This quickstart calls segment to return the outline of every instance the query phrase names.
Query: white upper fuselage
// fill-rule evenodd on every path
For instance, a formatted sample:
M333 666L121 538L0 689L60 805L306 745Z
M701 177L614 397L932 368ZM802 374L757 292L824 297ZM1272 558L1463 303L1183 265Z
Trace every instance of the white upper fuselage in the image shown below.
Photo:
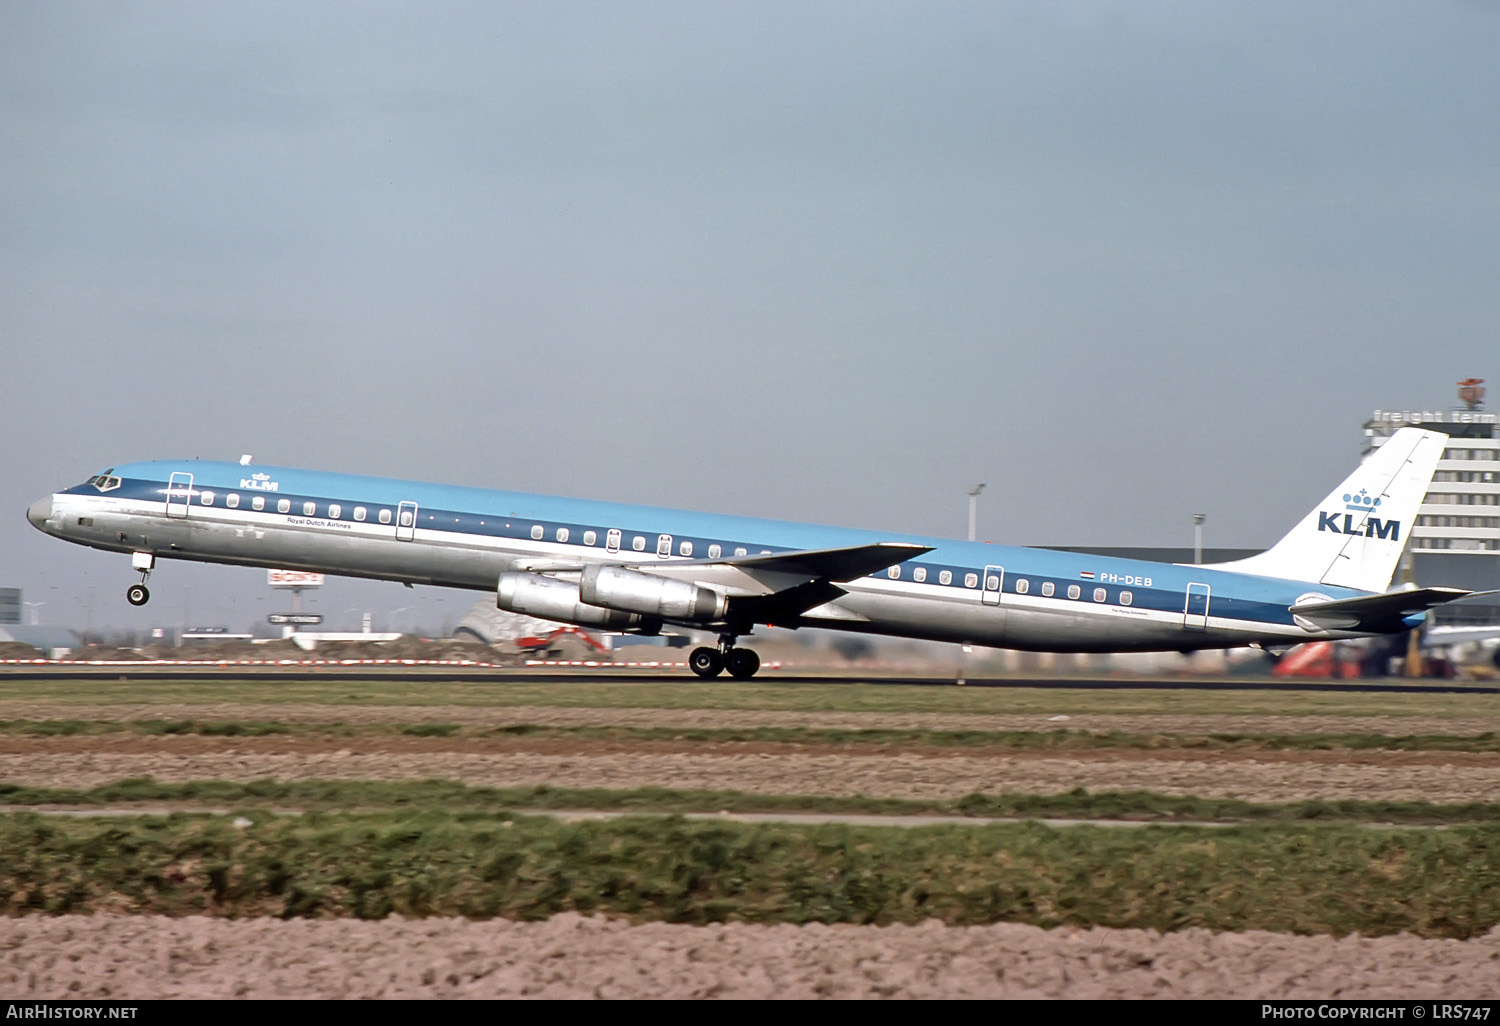
M1260 643L1283 646L1314 639L1365 636L1368 631L1339 631L1299 622L1288 609L1294 604L1347 598L1368 592L1197 566L1159 563L503 491L211 461L152 461L123 465L36 503L27 516L37 527L60 538L102 549L189 560L292 569L490 591L506 571L575 574L579 565L613 564L735 592L735 557L904 542L931 550L870 575L838 583L838 596L773 623L781 627L816 626L1009 648L1056 651L1192 650Z

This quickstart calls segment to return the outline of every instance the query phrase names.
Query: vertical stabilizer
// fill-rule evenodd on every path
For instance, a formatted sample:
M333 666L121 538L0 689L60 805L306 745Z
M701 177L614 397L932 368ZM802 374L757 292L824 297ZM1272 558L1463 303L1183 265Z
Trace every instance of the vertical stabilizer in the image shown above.
M1387 590L1448 437L1445 433L1405 427L1395 433L1273 547L1251 558L1215 565L1218 569L1376 592Z

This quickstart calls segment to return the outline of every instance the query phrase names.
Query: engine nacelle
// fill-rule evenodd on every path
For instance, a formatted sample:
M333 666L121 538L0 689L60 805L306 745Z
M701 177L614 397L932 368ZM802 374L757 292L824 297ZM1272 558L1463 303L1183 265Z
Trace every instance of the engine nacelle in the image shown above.
M603 608L581 602L578 584L526 572L504 572L498 578L496 605L500 609L568 623L622 630L641 626L646 618L633 612Z
M598 606L680 621L711 622L721 620L727 611L728 601L726 594L688 582L679 581L616 566L593 564L584 569L579 587L579 595L584 602Z

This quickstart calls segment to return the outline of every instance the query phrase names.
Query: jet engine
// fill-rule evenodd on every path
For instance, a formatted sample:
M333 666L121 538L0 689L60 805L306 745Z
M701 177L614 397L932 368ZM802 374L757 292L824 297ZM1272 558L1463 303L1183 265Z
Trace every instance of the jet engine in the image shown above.
M527 572L504 572L498 578L496 605L500 609L568 623L622 630L643 627L647 618L635 612L604 608L581 601L579 584Z
M577 593L584 603L615 610L622 610L651 617L693 622L713 622L723 619L729 605L726 594L689 582L679 581L616 566L593 564L584 569Z

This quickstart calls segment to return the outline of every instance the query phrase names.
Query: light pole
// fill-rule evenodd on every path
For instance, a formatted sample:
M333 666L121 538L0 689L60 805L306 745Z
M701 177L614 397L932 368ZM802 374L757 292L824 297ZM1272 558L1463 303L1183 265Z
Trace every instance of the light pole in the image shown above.
M1199 513L1192 514L1195 531L1195 538L1194 549L1195 553L1194 560L1195 565L1202 563L1202 541L1203 531L1202 526L1206 518L1205 514Z
M970 497L969 504L968 541L976 541L977 507L978 496L985 487L985 483L979 483L968 493Z

